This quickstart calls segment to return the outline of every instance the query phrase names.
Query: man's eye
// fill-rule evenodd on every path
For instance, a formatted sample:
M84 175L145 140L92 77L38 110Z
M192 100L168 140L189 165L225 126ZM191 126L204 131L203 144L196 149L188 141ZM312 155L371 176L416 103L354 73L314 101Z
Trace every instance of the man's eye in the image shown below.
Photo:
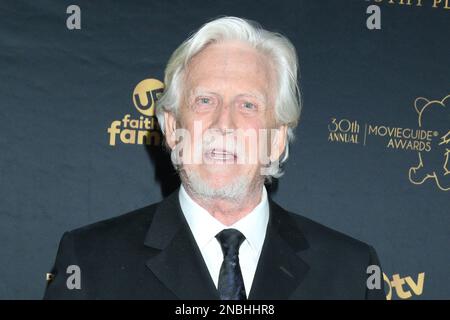
M250 102L244 102L243 104L243 108L247 110L251 110L256 109L256 105Z
M206 97L202 97L198 99L198 103L203 104L210 104L211 100L211 99Z

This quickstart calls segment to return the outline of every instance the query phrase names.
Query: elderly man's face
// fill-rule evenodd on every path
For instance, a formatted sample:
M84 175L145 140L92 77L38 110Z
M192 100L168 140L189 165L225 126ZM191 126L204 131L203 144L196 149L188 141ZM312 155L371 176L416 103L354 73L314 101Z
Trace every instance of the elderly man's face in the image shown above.
M183 169L189 173L193 173L212 189L220 189L243 177L250 182L262 181L261 168L261 149L265 149L266 155L277 159L283 150L286 136L285 126L281 126L278 144L271 143L270 135L261 135L262 129L276 129L274 106L274 95L277 84L274 69L268 57L243 43L230 41L209 45L192 59L187 68L184 86L183 102L180 106L179 114L177 120L170 114L166 114L166 130L169 144L172 148L176 142L171 134L174 128L183 128L190 132L193 138L191 152L202 150L202 163L183 163ZM196 124L198 129L200 124L203 137L203 141L194 131Z

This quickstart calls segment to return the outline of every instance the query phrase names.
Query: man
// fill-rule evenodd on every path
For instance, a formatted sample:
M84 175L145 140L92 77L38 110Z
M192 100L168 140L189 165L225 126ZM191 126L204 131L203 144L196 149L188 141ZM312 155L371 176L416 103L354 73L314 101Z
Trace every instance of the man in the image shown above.
M51 281L45 294L46 299L214 299L233 300L258 299L384 299L383 288L369 289L367 283L367 267L379 263L372 247L298 215L286 211L268 197L264 183L282 175L280 165L288 158L288 146L300 116L300 95L297 83L297 56L293 45L282 35L266 31L254 22L234 17L222 17L206 24L180 46L170 58L165 73L166 89L157 104L157 116L182 183L179 189L161 202L121 216L66 233L61 240ZM66 269L70 264L80 267L80 288L68 289Z

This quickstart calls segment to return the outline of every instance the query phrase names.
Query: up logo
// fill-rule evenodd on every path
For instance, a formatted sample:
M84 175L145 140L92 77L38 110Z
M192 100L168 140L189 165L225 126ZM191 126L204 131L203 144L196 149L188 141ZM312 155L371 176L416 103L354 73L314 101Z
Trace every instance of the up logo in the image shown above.
M161 145L161 132L155 114L156 103L164 90L164 84L160 81L156 79L145 79L138 83L133 90L132 99L134 105L139 113L139 117L135 117L129 113L124 115L121 120L113 120L107 130L109 137L109 146L115 146L119 143L126 144L143 145L141 144L157 146Z
M133 101L134 105L139 112L145 116L149 117L155 115L155 104L164 90L164 85L161 81L154 79L145 79L137 84L134 90L133 95Z
M434 141L430 152L426 153L422 152L418 152L418 159L417 164L409 168L409 179L411 183L419 185L428 180L433 181L441 191L450 191L450 100L450 95L447 96L441 100L430 100L420 97L415 100L414 107L418 115L418 123L421 128L431 125L435 128L439 138Z

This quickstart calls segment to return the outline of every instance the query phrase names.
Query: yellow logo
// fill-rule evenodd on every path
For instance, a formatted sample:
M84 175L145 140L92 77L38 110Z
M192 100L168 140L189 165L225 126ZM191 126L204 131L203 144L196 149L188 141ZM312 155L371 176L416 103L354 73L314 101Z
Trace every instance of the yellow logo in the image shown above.
M417 296L422 295L423 291L424 284L425 278L425 271L418 274L416 282L411 276L401 278L399 274L392 274L392 280L389 279L387 275L383 273L383 278L386 285L388 289L386 293L386 299L391 301L394 290L398 298L403 299L407 299L412 298L413 294Z
M409 179L411 183L418 185L423 183L428 180L434 181L440 190L445 191L450 191L450 133L450 95L447 96L441 100L430 100L420 97L415 100L414 107L418 115L418 123L421 128L426 124L443 122L443 127L438 130L441 134L431 149L433 153L418 152L418 164L409 168Z
M378 4L385 4L388 6L405 7L427 8L431 7L432 9L443 10L450 10L450 0L431 0L427 1L421 0L371 0L371 2Z
M332 143L341 143L358 145L365 147L373 141L384 141L385 148L397 151L415 152L418 156L417 165L409 166L408 175L409 181L417 186L428 180L434 181L439 190L450 192L450 94L441 100L431 100L421 97L417 98L413 104L418 117L418 128L413 128L364 123L351 119L332 118L328 126L328 141Z
M160 81L156 79L145 79L137 84L132 95L132 100L135 107L141 115L137 118L133 118L131 114L125 114L121 120L113 120L107 131L109 134L109 146L116 146L117 137L122 144L133 144L160 145L161 141L161 135L155 114L155 106L157 101L164 90L164 84Z
M145 79L137 84L134 90L133 95L133 101L134 105L139 112L145 116L155 116L155 103L164 90L164 84L160 81L156 79Z

